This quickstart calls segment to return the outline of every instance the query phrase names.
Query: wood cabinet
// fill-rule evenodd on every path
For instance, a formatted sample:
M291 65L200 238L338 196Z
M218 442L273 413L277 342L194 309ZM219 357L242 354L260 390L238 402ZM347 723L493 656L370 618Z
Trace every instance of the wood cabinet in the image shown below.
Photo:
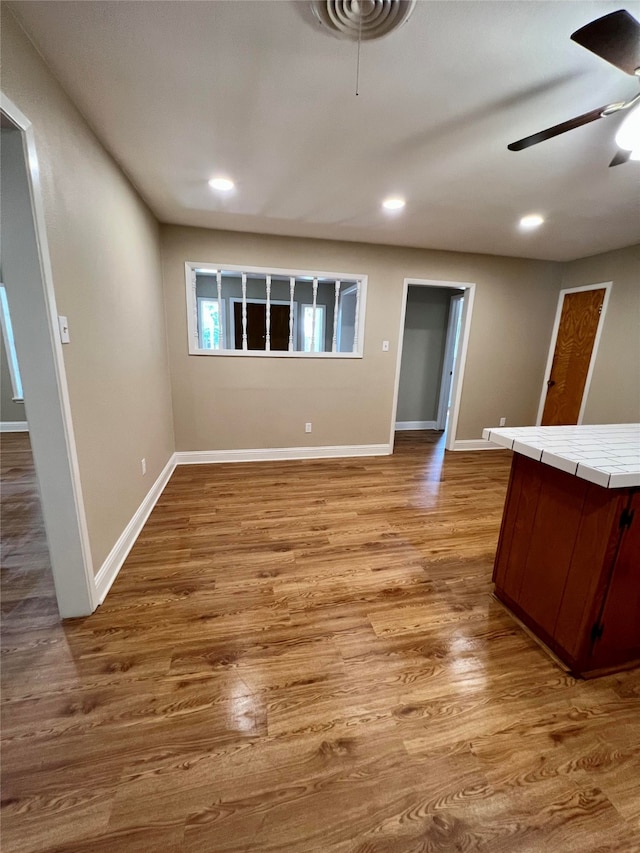
M566 664L574 674L588 676L640 663L640 488L607 489L517 453L513 460L493 576L496 596Z

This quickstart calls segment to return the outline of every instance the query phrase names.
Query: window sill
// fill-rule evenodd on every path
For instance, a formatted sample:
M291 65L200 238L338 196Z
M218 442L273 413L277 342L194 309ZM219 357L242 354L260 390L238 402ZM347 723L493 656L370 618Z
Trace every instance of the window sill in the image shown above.
M259 357L272 357L311 359L363 359L363 353L355 352L346 352L342 353L324 352L314 353L308 352L276 350L213 350L189 349L189 355L204 356Z

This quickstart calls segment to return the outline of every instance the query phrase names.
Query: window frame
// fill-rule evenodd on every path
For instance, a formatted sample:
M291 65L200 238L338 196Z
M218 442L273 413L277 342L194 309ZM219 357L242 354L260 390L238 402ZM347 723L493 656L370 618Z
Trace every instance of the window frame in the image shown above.
M304 330L304 319L305 309L314 307L312 303L300 303L299 312L298 336L301 347L304 347L304 339L305 335ZM322 320L321 322L319 338L323 341L325 341L326 335L326 318L328 306L322 303L316 305L316 309L320 308ZM319 331L316 327L316 333ZM303 348L301 351L306 352Z
M336 338L338 351L340 348L341 344L342 322L341 322L343 311L343 300L344 296L349 295L355 292L357 288L352 285L341 292L338 307L338 329Z
M185 261L185 272L188 346L188 355L205 356L221 356L263 358L300 358L361 359L364 355L364 340L368 276L364 274L326 271L291 269L205 262ZM357 343L357 350L349 352L313 352L274 350L253 350L231 349L207 350L199 348L198 309L196 287L196 276L198 272L211 273L220 270L241 273L313 279L314 278L355 282L354 287L360 282L360 290L358 306ZM294 307L294 322L297 326L296 311ZM299 303L294 294L294 304ZM223 291L222 302L226 301ZM225 339L225 344L231 343Z
M223 330L223 337L226 330L225 325L226 320L224 298L219 305L218 308L221 326ZM199 321L201 313L201 304L204 302L218 302L217 296L216 298L208 297L203 297L197 296L197 316ZM198 341L200 346L201 338L200 329L198 323ZM207 348L199 347L204 350Z

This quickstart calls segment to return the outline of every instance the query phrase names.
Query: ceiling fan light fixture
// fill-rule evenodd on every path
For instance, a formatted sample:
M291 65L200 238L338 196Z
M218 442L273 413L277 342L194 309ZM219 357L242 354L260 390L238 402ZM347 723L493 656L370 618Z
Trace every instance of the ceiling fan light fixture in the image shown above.
M578 44L626 73L637 78L640 74L640 23L627 10L619 10L605 15L589 23L572 33L571 39ZM507 148L512 151L519 151L619 112L630 110L615 136L618 151L609 165L616 166L631 160L640 160L640 94L629 100L608 104L508 144Z
M537 228L545 222L544 217L539 214L530 214L521 218L519 222L519 226L521 230L529 231Z
M630 159L637 159L640 155L640 103L629 112L618 129L615 136L615 142L620 149L633 151Z

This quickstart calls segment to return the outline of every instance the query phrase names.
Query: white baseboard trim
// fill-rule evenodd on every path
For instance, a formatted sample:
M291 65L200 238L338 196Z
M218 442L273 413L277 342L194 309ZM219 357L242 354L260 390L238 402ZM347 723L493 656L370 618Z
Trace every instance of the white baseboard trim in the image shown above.
M395 422L395 430L398 431L423 430L437 430L438 426L436 421L410 421L406 422Z
M7 421L5 422L0 422L0 432L28 432L28 421Z
M465 451L488 450L499 450L504 448L497 444L483 439L479 439L475 440L455 440L452 450L455 451Z
M97 573L95 577L95 583L98 602L102 604L129 553L175 468L175 454L172 454L158 478L152 486Z
M393 447L389 444L365 445L326 446L306 447L272 448L264 448L232 450L192 451L179 451L175 453L176 464L204 464L238 462L256 462L282 460L293 460L391 455Z

